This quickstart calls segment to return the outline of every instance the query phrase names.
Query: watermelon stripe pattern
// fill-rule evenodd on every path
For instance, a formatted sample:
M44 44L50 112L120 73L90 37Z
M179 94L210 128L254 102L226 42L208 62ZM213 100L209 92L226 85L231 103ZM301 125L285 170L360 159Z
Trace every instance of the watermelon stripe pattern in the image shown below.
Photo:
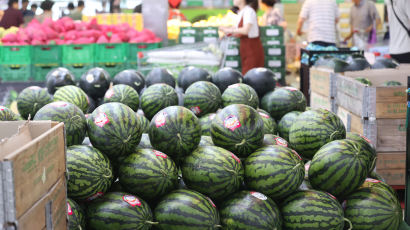
M141 139L141 140L138 146L137 146L136 150L143 149L153 149L153 148L150 141L149 136L147 133L143 133Z
M293 124L297 118L301 113L302 112L296 111L292 111L283 116L281 120L279 121L278 126L278 130L279 136L283 138L289 142L289 135L290 129Z
M155 217L159 224L157 228L161 230L179 230L208 229L206 230L220 229L220 221L219 214L215 206L211 200L203 195L195 191L183 189L179 189L172 192L162 199L162 200L155 209Z
M238 83L236 84L230 85L224 92L222 95L222 100L224 108L225 107L229 105L236 104L244 104L252 107L255 109L257 109L259 105L259 98L256 92L253 88L248 85L242 83Z
M0 105L0 121L16 121L21 120L21 118L13 112L13 111L6 107Z
M368 170L370 163L366 155L363 153L361 144L355 141L344 139L346 140L339 140L331 142L321 148L313 158L309 168L309 180L313 188L331 193L333 195L339 198L343 198L354 191L363 184L368 174Z
M142 127L143 133L148 133L149 131L149 127L150 123L148 119L142 115L138 113L137 114L137 118L140 125Z
M133 194L136 194L146 200L154 200L177 188L178 182L178 170L174 162L165 154L156 150L150 149L140 149L123 160L119 169L119 179L121 184L125 189Z
M80 88L76 86L68 85L70 86L65 86L60 88L55 92L54 97L54 101L63 101L68 102L75 105L81 109L83 113L87 113L89 106L88 97L84 91Z
M84 211L79 204L78 204L73 200L69 198L67 198L68 222L68 228L71 230L80 230L85 229L85 215Z
M155 222L153 222L153 214L148 204L143 200L136 196L121 192L113 192L107 194L103 197L92 202L88 207L87 213L88 221L88 228L101 230L149 230Z
M116 102L124 104L128 106L136 112L138 110L139 106L139 96L137 91L131 87L127 85L121 84L114 86L106 91L104 98L104 103Z
M67 149L67 164L68 180L67 185L68 196L76 200L86 200L92 198L94 195L104 193L108 190L111 185L113 178L112 167L109 159L98 150L90 146L76 145L77 146L72 146Z
M334 140L338 140L346 138L346 131L345 127L343 123L339 117L333 113L327 110L323 109L316 109L314 110L310 110L303 113L299 116L292 126L290 130L289 137L290 145L299 153L306 159L312 159L316 152L324 145Z
M33 119L38 110L39 110L44 106L47 104L51 103L53 101L52 97L48 92L46 88L41 88L36 86L32 86L23 90L19 95L17 99L17 106L19 113L24 119L28 119L30 115L31 119Z
M375 169L376 165L376 159L377 155L376 150L374 146L370 141L370 140L360 134L348 132L345 139L354 140L358 142L362 145L362 151L367 155L369 163L370 162L371 162L370 167L368 172L370 173Z
M271 134L276 135L277 133L277 124L275 120L271 117L269 113L261 109L259 109L257 110L261 117L263 121L264 125L264 134Z
M212 141L212 138L209 136L201 136L201 140L200 141L199 146L203 147L206 146L215 146Z
M222 103L221 94L217 86L210 82L204 81L200 81L195 83L188 87L189 88L185 91L184 102L184 106L192 111L196 116L200 117L206 114L211 113L217 111Z
M244 170L241 161L232 153L222 148L214 146L207 146L205 147L199 147L190 155L185 158L184 163L181 168L184 181L187 186L192 189L208 196L213 200L218 201L235 192L239 189L243 182L244 174Z
M266 146L273 145L277 145L286 147L290 147L289 146L288 142L284 139L278 136L270 134L265 134L264 136L263 145Z
M204 136L211 136L211 126L212 122L216 115L215 113L211 113L209 114L202 116L204 117L199 118L200 126L201 124L202 134Z
M297 153L287 147L279 146L267 146L259 149L248 157L245 161L245 179L247 187L249 188L263 193L275 200L279 200L286 197L298 189L303 181L305 172L303 161Z
M146 117L150 120L155 116L157 112L167 107L171 106L178 105L178 96L174 88L166 84L154 84L146 89L141 96L141 108L144 112Z
M279 88L266 94L261 101L261 108L266 111L270 113L272 117L276 120L280 120L286 113L293 111L301 111L301 112L305 111L307 102L305 97L303 93L295 88L289 87L282 87L284 88Z

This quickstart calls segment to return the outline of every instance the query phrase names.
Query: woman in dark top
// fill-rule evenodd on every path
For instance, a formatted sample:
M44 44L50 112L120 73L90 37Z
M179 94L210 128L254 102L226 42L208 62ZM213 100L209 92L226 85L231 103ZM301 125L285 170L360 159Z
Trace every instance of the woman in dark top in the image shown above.
M5 11L2 19L0 22L0 27L7 29L13 26L18 27L24 22L22 13L18 8L18 0L9 0L8 5L9 6L7 10Z

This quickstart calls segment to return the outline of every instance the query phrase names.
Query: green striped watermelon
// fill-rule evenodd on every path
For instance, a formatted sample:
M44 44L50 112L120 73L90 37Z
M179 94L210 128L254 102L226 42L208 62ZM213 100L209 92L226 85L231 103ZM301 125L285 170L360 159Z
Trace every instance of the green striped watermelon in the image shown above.
M231 105L218 112L211 126L211 133L212 139L215 145L231 151L240 157L246 157L261 146L263 142L263 121L258 112L250 106L244 105L238 105Z
M371 164L369 169L369 173L370 173L375 169L376 163L376 159L377 155L376 150L374 146L369 139L357 133L353 133L349 132L346 135L346 139L353 140L354 140L362 144L362 151L367 155L369 159L367 160L371 162Z
M111 88L106 91L104 98L104 103L117 102L124 104L128 106L135 111L137 111L139 107L139 96L137 91L133 88L127 85L121 84L117 85L115 85Z
M158 223L153 222L153 214L148 204L143 200L136 196L127 193L119 192L113 192L107 194L103 197L94 201L88 205L87 214L87 228L97 230L148 230L154 225Z
M200 117L206 114L216 112L219 108L222 103L221 94L217 86L210 82L206 81L201 81L197 82L188 87L189 88L185 91L184 102L184 106L192 111L196 116Z
M372 179L379 180L383 182L385 182L384 178L374 171L370 172L372 173L369 173L368 177Z
M265 134L264 136L263 145L266 146L273 145L277 145L286 147L290 147L289 146L288 142L284 139L278 136L270 134Z
M138 150L139 149L153 149L153 148L150 141L149 136L147 133L143 133L141 139L140 143L139 144L136 149Z
M301 157L294 151L286 147L277 145L275 146L268 146L260 148L246 159L244 164L245 168L245 181L248 188L261 192L271 197L272 199L277 200L284 198L291 194L299 188L304 178L304 165Z
M160 224L156 227L160 230L215 230L221 228L219 214L216 207L210 198L208 198L201 194L195 191L183 189L179 189L172 192L163 198L155 209L155 218Z
M154 200L160 198L167 193L177 188L178 182L178 170L174 162L165 154L159 151L151 149L140 149L122 160L119 170L119 179L122 186L129 192L133 194L136 194L146 200Z
M60 88L55 92L54 97L54 101L63 101L68 102L75 105L82 110L84 114L87 113L89 106L88 97L84 91L80 88L76 86L68 85L70 86L65 86Z
M341 199L347 196L361 186L367 177L369 165L372 163L368 161L368 156L363 152L361 144L356 141L344 139L346 140L339 140L333 141L327 144L320 149L313 158L309 168L309 180L313 188L331 193L333 195Z
M347 197L344 203L345 211L345 217L351 221L354 229L373 230L398 229L403 219L403 214L400 203L396 196L396 194L391 192L392 188L386 189L387 185L380 181L372 181L373 185L363 186Z
M0 105L0 121L17 121L22 119L10 109L6 107Z
M206 146L214 146L213 141L212 143L212 138L209 136L201 136L201 140L200 141L199 146L203 147Z
M178 96L174 88L166 84L154 84L146 89L142 94L140 99L141 101L141 107L144 112L146 117L150 120L154 117L157 112L169 106L178 105Z
M80 230L85 229L85 215L84 211L79 204L78 204L73 200L69 198L67 198L67 205L68 229L73 230Z
M281 119L278 124L278 130L279 136L283 138L289 142L289 132L291 127L297 118L301 113L302 112L297 111L293 111L284 115Z
M344 217L343 210L339 202L331 195L321 191L309 190L299 191L294 193L284 200L281 206L281 212L283 219L283 229L290 230L343 230L344 228Z
M17 99L17 106L19 113L24 119L28 119L30 115L31 119L33 119L38 110L40 109L47 104L51 103L53 101L52 96L47 92L49 91L45 88L41 88L37 86L30 86L32 87L25 88L19 95Z
M86 119L82 111L76 106L70 103L66 102L59 101L48 104L41 108L35 115L34 120L50 120L60 122L64 122L65 126L66 136L66 145L68 146L81 144L84 140L87 129Z
M211 136L211 126L212 122L216 115L215 113L211 113L206 115L205 115L200 118L199 117L200 126L201 124L202 135L207 136Z
M346 136L346 130L344 125L340 118L336 114L324 109L314 109L305 112L298 116L298 117L291 127L289 134L289 141L291 146L306 159L312 159L316 152L324 145L334 140L344 139Z
M181 168L183 179L188 188L192 189L208 196L212 199L218 201L235 192L239 189L243 182L244 174L244 170L239 158L232 153L222 148L215 146L207 146L203 147L199 147L190 155L186 157Z
M138 121L136 113L129 107L123 104L115 102L104 104L96 109L87 120L89 137L93 146L97 148L109 157L114 159L119 156L127 155L133 152L138 145L140 141L142 133L142 127Z
M275 120L271 117L269 113L261 109L259 109L257 110L261 117L263 121L264 125L264 134L273 134L273 135L277 134L277 124Z
M398 198L398 194L397 194L396 190L395 190L390 186L384 182L380 180L369 178L367 178L363 184L362 184L358 190L365 188L369 188L371 189L375 188L389 191L393 197L394 197Z
M247 230L261 230L274 229L278 230L282 229L282 221L280 211L278 207L273 200L261 193L253 191L241 191L228 198L221 206L220 213L221 223L224 229Z
M92 200L106 192L109 188L113 180L112 166L108 158L97 149L89 146L78 145L68 147L67 152L67 172L68 176L67 189L68 196L73 199L80 200Z
M143 133L148 133L149 131L149 125L150 123L148 119L144 116L138 113L136 113L138 121L143 130Z
M231 85L223 92L222 97L223 106L225 107L234 104L242 104L247 105L254 108L255 109L257 109L259 105L259 98L256 92L251 86L242 83L239 83Z
M191 153L199 144L201 136L201 129L198 118L189 110L180 106L172 106L164 109L157 113L151 121L149 135L152 146L156 149L170 155L172 159L179 163L183 158Z
M288 87L282 87L268 93L262 98L261 103L261 108L266 111L270 113L272 117L276 120L280 120L283 116L289 112L294 111L305 111L306 107L306 99L303 93L296 88Z

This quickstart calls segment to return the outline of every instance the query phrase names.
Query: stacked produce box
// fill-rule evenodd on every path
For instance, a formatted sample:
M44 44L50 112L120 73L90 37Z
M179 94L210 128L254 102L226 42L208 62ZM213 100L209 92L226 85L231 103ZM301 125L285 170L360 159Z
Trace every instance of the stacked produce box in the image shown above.
M264 48L265 52L265 67L268 68L274 72L276 81L282 85L286 85L285 79L286 73L286 60L285 62L286 51L284 41L284 32L283 27L277 26L269 26L265 27L260 27L260 33Z
M228 42L228 47L226 51L226 54L225 67L230 67L235 69L239 71L241 71L241 59L239 55L240 53L240 48L239 44L240 42L238 38L230 38L230 39Z
M29 46L9 46L5 47L1 47L0 56L0 75L4 81L27 81L31 75L31 70L32 58L31 60L32 48Z

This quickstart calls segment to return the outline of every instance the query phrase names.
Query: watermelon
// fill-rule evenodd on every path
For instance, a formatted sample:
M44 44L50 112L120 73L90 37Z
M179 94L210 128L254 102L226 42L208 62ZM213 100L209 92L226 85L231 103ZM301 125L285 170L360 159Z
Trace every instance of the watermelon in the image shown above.
M374 171L373 171L369 173L368 178L369 178L382 181L383 182L385 182L384 178Z
M59 101L48 104L41 108L35 115L34 120L50 120L60 122L64 122L65 126L66 136L66 145L68 146L81 144L84 140L87 129L86 119L82 111L76 106L72 104L67 102L63 102Z
M89 103L89 105L88 109L86 113L89 114L91 113L98 107L97 104L100 103L101 98L100 100L95 100L90 97L87 94L87 99Z
M364 153L362 145L356 141L344 139L346 140L339 140L333 141L325 145L317 152L313 158L309 168L309 180L313 188L331 193L333 195L341 199L345 197L354 191L360 186L361 186L367 177L369 166L372 162L369 161L368 156Z
M101 68L92 68L83 74L80 80L79 84L80 88L84 90L87 94L88 95L94 99L98 99L104 97L105 93L108 89L110 84L110 76L108 72Z
M297 191L284 200L281 206L281 212L283 219L283 229L296 230L309 230L313 229L328 230L344 230L344 217L343 210L339 202L331 195L322 191L308 190L304 191Z
M201 129L198 118L189 110L183 107L177 106L172 106L164 109L157 113L151 121L149 135L151 143L154 148L167 154L178 163L185 157L191 153L199 144L201 136Z
M289 132L291 127L297 118L301 113L300 111L293 111L284 115L281 119L278 124L278 130L279 136L283 138L289 142Z
M184 102L185 94L180 92L177 92L178 100L178 105L180 106L184 106Z
M141 140L139 144L136 149L136 150L141 149L153 149L153 148L150 141L149 136L147 133L143 133L141 139Z
M67 175L68 173L67 189L68 197L78 200L92 200L106 192L109 188L113 180L112 166L108 158L97 149L89 146L81 145L67 147Z
M256 68L249 70L244 76L244 83L251 86L257 93L260 98L261 98L267 93L274 90L276 85L275 76L275 75L271 70L264 68Z
M55 69L54 69L49 72L46 77L46 86L50 94L54 94L56 90L57 90L61 87L68 85L75 85L75 77L68 69L60 67Z
M133 194L136 194L146 200L154 200L159 198L177 188L178 182L178 170L174 162L165 154L156 150L150 149L140 149L123 159L119 168L119 179L122 186L127 191Z
M252 229L253 230L282 229L282 221L279 208L273 200L261 193L253 191L241 191L226 199L226 201L221 205L220 212L221 223L224 229L248 230Z
M68 228L71 230L80 230L85 229L85 215L84 211L80 205L78 204L73 200L69 198L67 198L67 200Z
M60 88L55 92L53 100L56 101L61 101L68 102L75 105L82 110L84 114L87 113L89 106L88 96L79 87L70 85L68 86L64 86Z
M368 161L372 163L371 164L368 172L370 173L374 170L376 165L376 161L377 155L375 146L372 144L370 140L363 136L357 133L348 132L346 135L346 139L358 141L362 146L362 150L368 157Z
M229 67L224 67L226 68L221 69L215 73L212 77L212 83L214 83L219 89L222 94L228 87L229 86L238 83L242 83L243 79L243 78L242 74L238 71Z
M0 105L0 121L17 121L22 119L10 109L6 107Z
M246 105L231 105L218 112L211 125L211 135L213 142L215 145L231 151L241 158L246 157L261 146L263 142L263 121L258 112L254 109Z
M138 92L131 87L127 85L119 84L120 85L115 85L111 88L106 91L104 98L104 103L117 102L121 103L128 106L135 111L137 111L139 107L139 97Z
M200 117L209 113L212 113L217 111L222 103L221 94L218 88L213 83L205 81L194 82L191 86L189 86L185 92L184 99L184 106L192 111L196 116Z
M174 88L175 88L176 85L174 76L173 75L168 69L162 68L154 68L154 69L150 71L146 77L146 87L150 87L152 85L162 83L166 84Z
M402 86L402 83L397 81L385 81L387 82L383 83L383 86Z
M148 133L149 131L149 125L150 123L148 119L142 115L137 113L136 113L138 121L143 130L143 133Z
M257 109L259 105L259 100L258 96L256 92L253 88L248 85L240 83L236 83L238 84L231 85L226 89L222 95L222 102L224 107L225 107L232 104L242 104L247 105L254 108L255 109Z
M207 146L214 146L213 141L212 143L212 138L209 136L201 136L201 138L200 142L198 146L202 147Z
M378 69L393 68L393 69L398 67L398 65L393 59L389 58L377 58L375 62L371 67L373 69Z
M25 88L19 95L17 99L17 106L19 113L24 119L28 119L29 117L34 118L35 115L39 109L40 109L47 104L51 103L53 101L52 96L48 93L47 89L38 87L36 86L30 86L32 87Z
M262 98L261 103L261 108L266 111L270 113L270 114L275 120L279 120L286 114L293 111L299 111L303 112L306 108L306 99L303 93L295 88L289 87L282 87L268 93Z
M363 184L362 184L358 190L360 190L364 188L368 188L373 189L373 188L385 190L391 193L392 196L398 198L398 195L396 191L390 186L384 182L380 180L369 178L367 178Z
M200 68L189 66L191 67L188 67L182 71L181 72L179 77L178 82L179 87L183 88L185 92L189 86L196 82L201 81L211 81L211 77L212 78L210 74L207 70Z
M277 124L275 120L271 117L269 113L261 109L259 109L257 110L261 117L263 121L264 125L264 134L273 134L273 135L277 134Z
M283 146L275 145L277 146L266 146L259 149L248 157L244 162L245 170L245 181L248 188L261 192L275 200L279 200L288 196L298 189L304 178L305 171L304 170L304 165L302 159L295 151Z
M141 107L144 112L145 116L150 120L154 117L157 112L167 107L179 104L178 103L178 97L175 89L168 85L164 84L155 84L146 89L142 94L141 99Z
M155 209L155 218L159 223L156 227L160 230L213 230L221 228L219 214L214 204L211 199L195 191L184 189L180 189L172 192L162 199Z
M148 230L154 225L158 223L153 222L153 215L149 206L145 201L138 197L124 192L112 192L107 194L103 197L94 201L88 205L87 214L87 228L98 230L127 230L131 229L136 230Z
M324 145L334 140L344 139L346 136L346 132L344 124L336 114L324 109L313 109L300 114L291 127L289 134L289 141L291 146L306 159L312 159L316 152Z
M344 203L345 211L345 217L351 221L354 229L383 230L386 229L398 229L403 219L403 212L399 201L395 193L392 193L391 188L386 184L380 181L374 181L369 183L374 184L372 185L363 186L347 197Z
M355 80L362 83L363 84L370 86L372 86L372 82L367 78L362 78L358 77L360 78L355 78Z
M220 201L227 196L237 191L243 182L244 174L244 170L239 158L232 153L222 148L214 146L207 146L203 147L199 147L190 155L186 157L181 168L183 179L188 188L192 189L210 197L213 200Z
M137 71L132 69L127 69L129 70L124 70L115 75L113 82L114 85L123 84L127 85L133 88L139 93L141 92L145 85L145 81L144 77L141 73Z
M270 134L265 134L264 136L263 145L266 146L273 145L277 145L286 147L290 147L289 146L288 142L284 139L278 136Z
M204 117L199 118L199 120L201 127L202 131L202 135L207 136L211 136L211 126L212 122L216 115L215 113L209 113L209 114L202 116Z
M142 133L142 127L138 121L136 113L129 107L120 103L113 102L101 105L95 110L87 120L88 134L92 145L97 148L112 159L116 159L117 157L127 155L133 152L138 145L140 141Z

